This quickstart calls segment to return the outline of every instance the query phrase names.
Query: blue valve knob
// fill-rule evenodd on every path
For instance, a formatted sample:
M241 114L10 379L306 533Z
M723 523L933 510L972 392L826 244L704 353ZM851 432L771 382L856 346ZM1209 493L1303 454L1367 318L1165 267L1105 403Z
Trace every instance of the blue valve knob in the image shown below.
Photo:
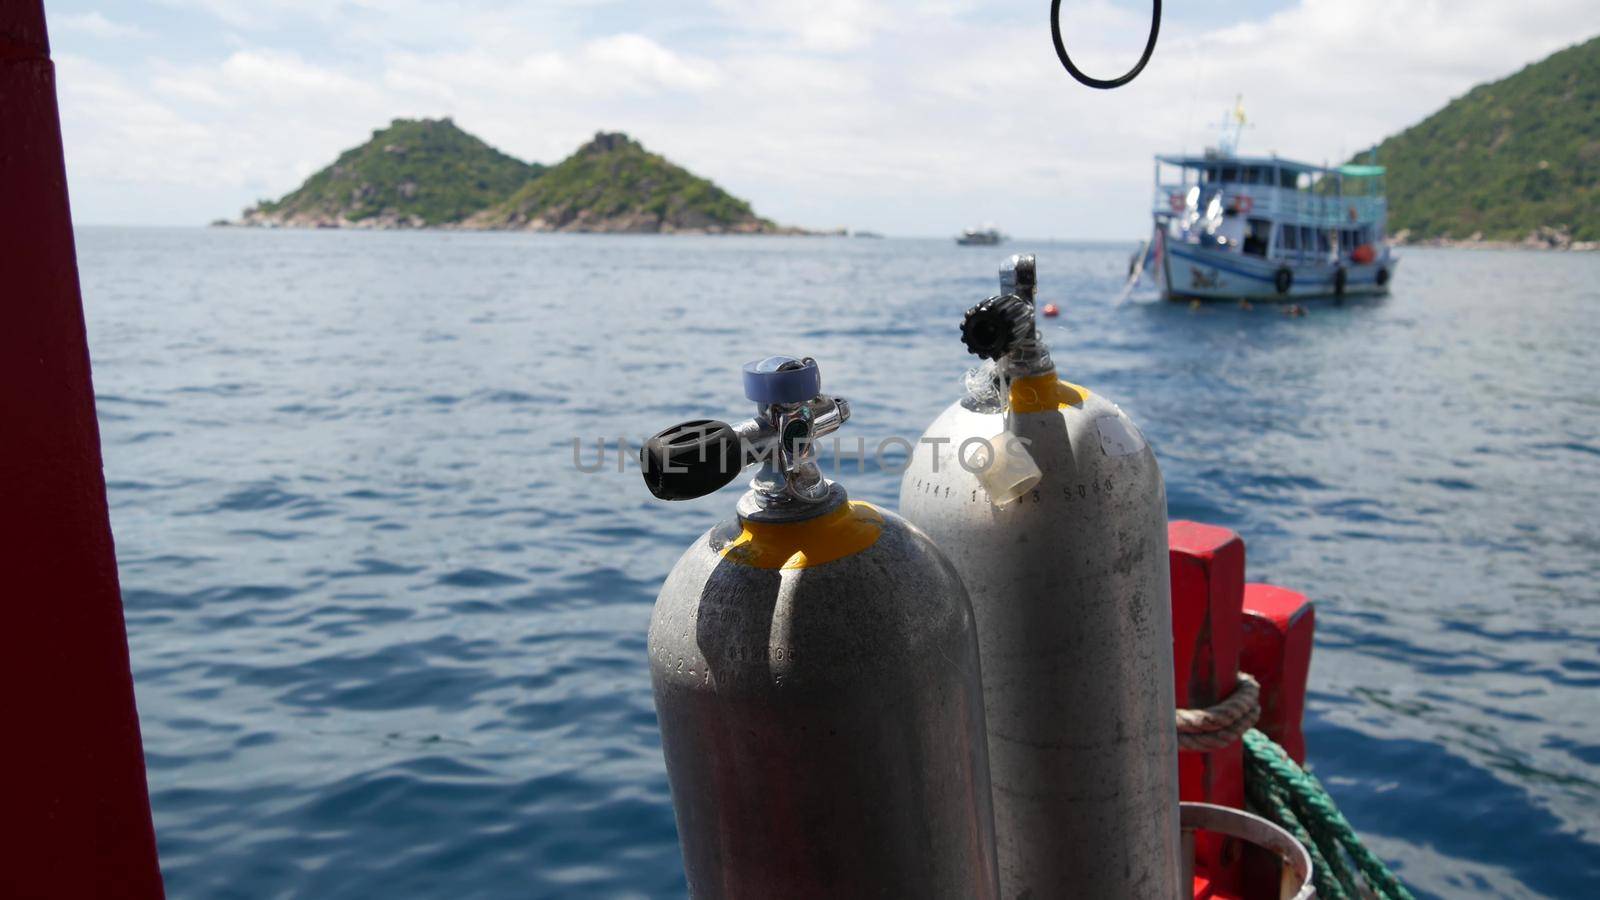
M743 368L743 381L745 394L748 399L762 405L803 403L819 395L821 391L820 371L815 361L809 358L802 360L781 356L772 356L764 359L748 363Z

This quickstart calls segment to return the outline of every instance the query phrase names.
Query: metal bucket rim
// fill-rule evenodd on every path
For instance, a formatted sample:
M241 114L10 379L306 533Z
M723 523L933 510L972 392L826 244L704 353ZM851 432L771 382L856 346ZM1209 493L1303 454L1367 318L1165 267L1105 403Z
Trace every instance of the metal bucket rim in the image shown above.
M1236 838L1274 852L1299 881L1298 889L1289 900L1311 900L1316 896L1313 881L1313 864L1308 850L1286 830L1265 818L1246 811L1220 805L1197 802L1180 802L1180 826L1185 833L1202 830Z

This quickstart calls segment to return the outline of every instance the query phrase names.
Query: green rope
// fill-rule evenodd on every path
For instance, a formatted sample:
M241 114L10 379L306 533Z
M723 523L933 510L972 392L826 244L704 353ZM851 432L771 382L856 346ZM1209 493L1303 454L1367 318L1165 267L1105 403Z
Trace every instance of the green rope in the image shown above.
M1245 782L1248 804L1252 810L1285 828L1307 851L1312 860L1313 878L1318 900L1351 900L1359 895L1352 894L1344 880L1337 875L1322 851L1293 810L1286 795L1268 780L1251 777Z
M1290 760L1284 750L1261 731L1252 728L1242 738L1246 752L1246 785L1253 806L1296 836L1312 854L1318 896L1324 900L1349 900L1366 896L1350 867L1352 863L1367 888L1381 900L1413 900L1412 895L1379 858L1366 848L1319 781Z
M1325 847L1318 847L1314 863L1325 871L1324 886L1319 886L1319 895L1335 900L1363 898L1356 875L1351 870L1343 849L1335 843L1331 847L1325 838L1320 841L1312 835L1304 823L1313 819L1303 804L1298 801L1285 784L1266 778L1251 779L1263 786L1277 802L1282 815L1298 827L1297 839L1302 833L1314 848L1321 842Z
M1310 873L1317 889L1317 900L1350 900L1349 895L1333 873L1333 868L1322 854L1322 848L1318 846L1294 812L1285 796L1272 788L1272 782L1251 778L1245 781L1245 798L1251 810L1279 824L1294 837L1310 856Z

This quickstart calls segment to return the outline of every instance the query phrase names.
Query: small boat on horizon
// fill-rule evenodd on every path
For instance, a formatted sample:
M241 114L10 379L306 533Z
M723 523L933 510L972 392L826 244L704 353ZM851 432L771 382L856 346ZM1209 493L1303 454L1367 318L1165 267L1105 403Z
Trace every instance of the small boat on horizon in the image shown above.
M996 228L990 224L980 228L968 228L955 239L958 244L964 246L991 246L1001 244L1007 238Z
M1274 300L1385 293L1398 263L1386 242L1385 167L1373 164L1324 167L1272 156L1246 157L1235 155L1233 142L1225 140L1219 149L1208 148L1201 156L1156 156L1152 235L1130 262L1130 283L1148 269L1157 278L1165 298L1173 300Z

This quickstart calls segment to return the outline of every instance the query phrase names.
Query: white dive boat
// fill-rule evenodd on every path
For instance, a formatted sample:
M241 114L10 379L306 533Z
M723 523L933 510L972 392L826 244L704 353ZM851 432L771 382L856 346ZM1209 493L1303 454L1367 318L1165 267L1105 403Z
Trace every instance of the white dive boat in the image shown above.
M1386 203L1383 191L1383 166L1351 165L1329 168L1279 158L1237 156L1226 146L1197 156L1157 156L1155 163L1154 229L1149 243L1133 258L1133 274L1150 267L1168 300L1285 300L1311 297L1385 293L1398 263L1385 241Z
M1006 238L996 227L989 225L980 228L969 228L956 238L957 243L964 246L990 246L999 244Z

